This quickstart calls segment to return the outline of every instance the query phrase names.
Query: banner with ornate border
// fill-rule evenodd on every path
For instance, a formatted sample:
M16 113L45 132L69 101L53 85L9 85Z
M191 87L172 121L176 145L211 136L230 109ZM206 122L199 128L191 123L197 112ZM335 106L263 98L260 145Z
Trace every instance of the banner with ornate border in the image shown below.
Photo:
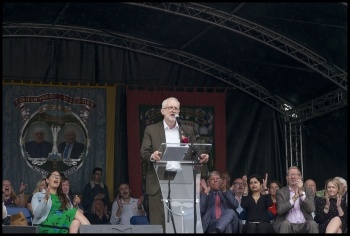
M46 176L48 172L54 169L65 174L69 178L72 191L81 194L86 183L90 182L93 168L97 166L103 169L104 173L113 172L114 151L110 151L107 146L113 146L114 140L106 138L109 132L113 132L109 137L114 136L114 116L107 116L107 114L115 114L115 96L116 90L115 86L94 86L12 83L3 83L3 161L3 178L10 179L16 190L22 182L28 184L27 193L31 193L39 179ZM113 177L106 181L111 194L113 194ZM67 145L71 140L75 140L74 145ZM114 104L109 106L106 104Z

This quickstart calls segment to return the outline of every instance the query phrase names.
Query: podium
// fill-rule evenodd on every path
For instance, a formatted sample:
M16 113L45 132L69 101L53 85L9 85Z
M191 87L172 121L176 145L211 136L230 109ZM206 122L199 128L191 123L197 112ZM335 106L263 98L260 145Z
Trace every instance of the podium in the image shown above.
M202 153L208 154L211 148L212 144L191 143L193 144L183 143L162 143L159 149L161 153L161 160L156 162L154 166L157 174L161 189L165 215L165 233L203 233L200 211L200 186L201 170L202 164L199 163L198 158Z

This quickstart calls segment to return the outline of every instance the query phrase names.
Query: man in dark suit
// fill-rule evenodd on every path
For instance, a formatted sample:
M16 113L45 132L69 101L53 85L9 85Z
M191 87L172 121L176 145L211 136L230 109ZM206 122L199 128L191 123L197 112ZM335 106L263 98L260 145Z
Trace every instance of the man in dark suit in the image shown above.
M314 195L314 201L316 204L317 198L319 198L316 194L317 190L316 186L316 182L315 181L311 179L306 179L308 180L304 181L304 186L311 189ZM312 212L312 215L315 221L317 222L317 220L315 218L315 212Z
M230 189L224 192L220 189L226 188L226 181L220 178L220 172L214 171L209 174L208 186L203 178L201 181L201 185L203 189L200 195L200 207L202 220L202 224L204 233L238 233L240 229L240 220L237 215L235 211L239 205L238 201L235 197L233 192ZM218 205L219 211L217 216L216 209L216 205ZM219 196L218 202L216 202L217 195Z
M163 121L147 126L145 130L140 152L143 163L147 166L146 183L146 193L148 196L150 224L158 225L162 225L164 233L166 232L165 225L165 216L160 185L153 165L155 161L159 161L161 157L159 150L161 143L194 143L196 139L194 130L192 127L184 125L179 126L175 117L180 111L180 103L175 97L171 97L164 100L162 104L161 112L164 117ZM209 154L201 154L199 158L199 163L207 163L209 159ZM185 159L190 159L190 156L186 156Z
M274 222L274 228L277 233L319 233L318 225L314 220L311 213L315 211L314 194L310 188L304 187L301 172L298 167L294 166L290 166L288 170L286 178L288 185L284 187L277 190L276 194L277 210L277 214L276 218Z
M59 144L58 148L58 152L61 153L62 157L63 158L78 159L84 151L85 147L85 145L81 143L76 141L76 133L74 129L72 128L68 128L65 132L65 137L66 141Z
M34 140L29 142L25 143L25 149L28 154L29 154L30 158L47 158L48 154L52 152L53 144L49 142L44 139L45 135L44 130L42 127L37 127L36 129L35 127L33 134Z

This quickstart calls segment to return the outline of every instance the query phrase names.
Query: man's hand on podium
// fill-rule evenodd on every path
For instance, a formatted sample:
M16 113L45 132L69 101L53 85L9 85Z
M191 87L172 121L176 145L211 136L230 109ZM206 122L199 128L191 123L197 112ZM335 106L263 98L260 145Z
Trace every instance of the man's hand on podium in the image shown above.
M156 151L151 155L150 160L153 161L157 161L161 160L161 158L162 152Z
M200 163L207 163L209 160L209 155L207 154L201 154L199 158L198 158Z

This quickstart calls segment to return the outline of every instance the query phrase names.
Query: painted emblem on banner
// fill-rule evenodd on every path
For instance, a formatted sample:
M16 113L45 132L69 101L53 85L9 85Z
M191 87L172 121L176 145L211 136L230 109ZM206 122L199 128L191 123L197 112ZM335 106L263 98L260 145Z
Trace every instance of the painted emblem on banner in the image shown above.
M21 150L21 154L33 171L45 176L54 169L68 176L78 170L83 164L88 154L91 143L86 125L90 114L96 105L92 100L84 98L74 97L59 93L51 93L49 94L42 94L38 96L28 96L16 98L14 102L15 106L19 108L23 122L19 142ZM34 104L38 104L37 109L32 111L27 107Z

